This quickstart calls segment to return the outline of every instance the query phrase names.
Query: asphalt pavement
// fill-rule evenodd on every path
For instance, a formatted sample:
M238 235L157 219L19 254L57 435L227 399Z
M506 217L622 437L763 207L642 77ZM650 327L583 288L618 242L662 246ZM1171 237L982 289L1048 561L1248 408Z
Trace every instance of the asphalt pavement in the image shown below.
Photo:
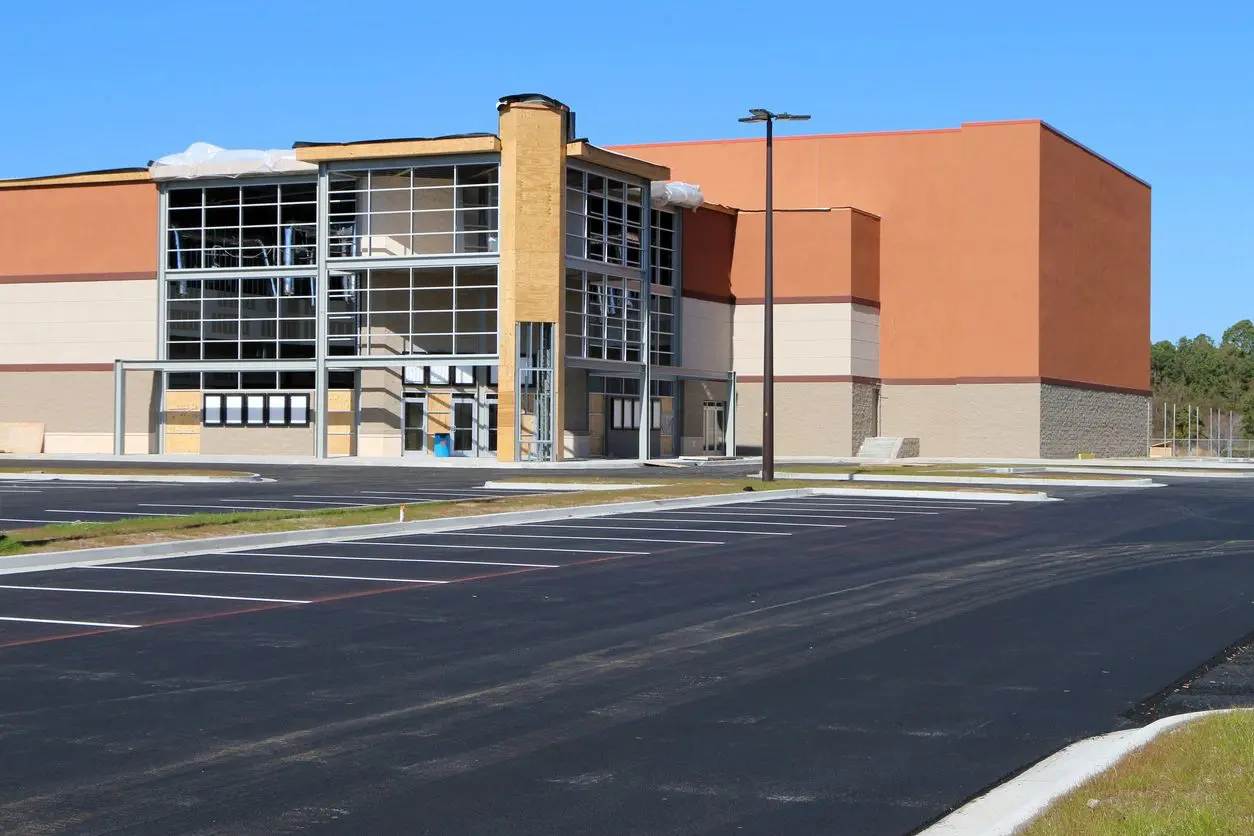
M6 833L791 834L909 834L976 793L1077 739L1138 723L1137 708L1254 631L1254 493L1240 482L1182 481L1163 489L1094 493L1044 505L813 497L428 535L0 576L0 655L0 830Z

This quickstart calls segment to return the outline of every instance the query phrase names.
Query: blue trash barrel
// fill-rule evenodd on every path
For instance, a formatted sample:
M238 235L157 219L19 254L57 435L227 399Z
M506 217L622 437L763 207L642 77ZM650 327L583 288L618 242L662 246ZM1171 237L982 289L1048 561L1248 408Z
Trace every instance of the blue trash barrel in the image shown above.
M436 434L434 442L434 455L437 457L449 457L451 454L451 436L448 434Z

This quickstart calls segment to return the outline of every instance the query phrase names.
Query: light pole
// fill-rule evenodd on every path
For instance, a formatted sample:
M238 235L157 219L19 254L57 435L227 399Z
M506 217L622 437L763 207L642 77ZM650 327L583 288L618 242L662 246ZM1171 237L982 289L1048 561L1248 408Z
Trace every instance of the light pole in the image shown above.
M750 109L750 116L739 118L742 123L764 122L766 126L766 152L765 241L763 385L762 460L761 479L766 482L774 481L774 389L773 300L773 122L778 121L807 121L811 116L772 112L759 108Z

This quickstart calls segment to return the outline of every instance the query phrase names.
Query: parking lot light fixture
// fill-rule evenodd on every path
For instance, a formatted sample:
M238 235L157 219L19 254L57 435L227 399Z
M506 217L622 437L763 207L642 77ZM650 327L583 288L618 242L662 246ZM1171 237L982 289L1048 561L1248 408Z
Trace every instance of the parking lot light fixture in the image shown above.
M805 121L810 119L809 115L772 112L761 108L750 108L748 117L742 117L738 120L743 123L763 122L766 126L765 219L764 247L765 251L764 296L762 462L761 479L766 482L774 481L774 414L773 277L773 125L775 121Z

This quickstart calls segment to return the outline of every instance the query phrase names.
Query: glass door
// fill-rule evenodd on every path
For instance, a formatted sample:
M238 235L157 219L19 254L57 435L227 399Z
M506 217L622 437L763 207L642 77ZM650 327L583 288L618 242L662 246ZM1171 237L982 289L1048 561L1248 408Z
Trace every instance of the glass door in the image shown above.
M413 455L425 453L427 428L426 423L426 397L407 397L404 402L403 450L405 455Z
M453 396L452 408L453 450L454 454L474 456L475 452L475 396L458 394Z

